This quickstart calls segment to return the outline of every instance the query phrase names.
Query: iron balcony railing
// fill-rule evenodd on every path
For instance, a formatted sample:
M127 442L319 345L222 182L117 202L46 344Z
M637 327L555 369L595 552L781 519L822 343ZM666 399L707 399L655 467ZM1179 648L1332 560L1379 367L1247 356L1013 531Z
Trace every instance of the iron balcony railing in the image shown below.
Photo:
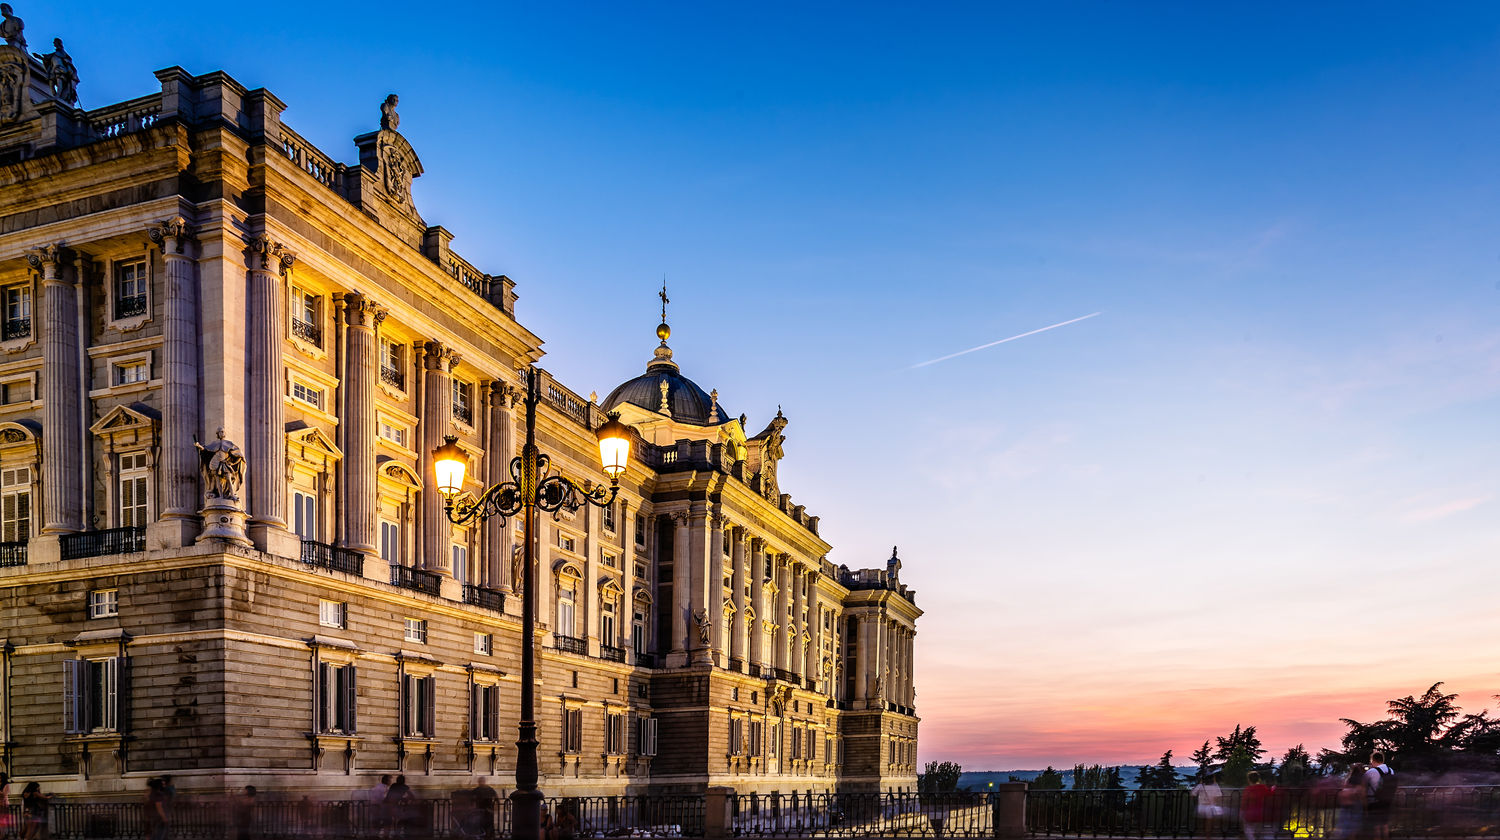
M291 324L291 331L293 336L304 340L318 347L322 346L321 328L315 324L295 318L293 318Z
M463 602L498 612L504 612L505 595L500 591L481 586L466 584L463 588Z
M316 567L360 575L363 571L363 555L351 550L311 540L303 540L301 544L301 561Z
M625 648L601 644L601 658L607 660L621 663L625 663Z
M469 426L473 426L472 412L471 407L464 405L454 404L452 407L452 414L453 418Z
M0 327L0 339L7 340L17 339L30 337L32 333L31 318L7 318Z
M405 391L403 370L391 367L382 366L380 370L380 377L382 381L394 387L399 390Z
M433 595L439 595L441 591L441 576L435 573L403 566L391 566L391 581L392 585Z
M958 792L939 794L919 794L914 792L736 794L731 811L730 836L812 837L996 837L993 798L985 793Z
M584 639L570 636L560 633L554 634L556 648L560 650L583 655L587 655L587 641Z
M638 652L634 653L634 664L640 667L653 668L658 667L658 658L655 653L647 652Z
M119 528L66 535L61 537L60 554L62 560L67 560L127 553L140 552L145 550L145 528L124 527Z
M143 294L117 298L115 306L115 318L120 319L147 314L147 297Z
M14 567L27 565L28 560L27 549L28 544L25 540L0 543L0 567Z

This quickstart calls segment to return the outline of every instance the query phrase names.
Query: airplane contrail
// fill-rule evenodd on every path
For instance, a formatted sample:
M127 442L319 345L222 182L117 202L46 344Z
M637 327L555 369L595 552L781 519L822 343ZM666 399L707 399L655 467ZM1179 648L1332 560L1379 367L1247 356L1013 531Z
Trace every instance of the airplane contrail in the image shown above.
M924 367L998 345L1082 321L1102 314L1102 312L1095 312L1090 314L1002 339L977 346L927 361L911 365L908 370Z

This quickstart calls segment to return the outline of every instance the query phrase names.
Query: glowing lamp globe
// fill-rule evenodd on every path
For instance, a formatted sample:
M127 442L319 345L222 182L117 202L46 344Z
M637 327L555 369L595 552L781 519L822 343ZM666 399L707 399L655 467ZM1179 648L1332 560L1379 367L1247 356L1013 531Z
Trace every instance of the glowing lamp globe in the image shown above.
M459 446L455 436L447 436L444 444L434 450L434 464L438 488L444 496L451 497L459 493L462 487L467 463L467 457Z
M625 471L630 451L630 437L629 428L619 420L617 413L611 413L608 420L599 427L596 433L599 443L602 468L611 479L617 481L620 475Z

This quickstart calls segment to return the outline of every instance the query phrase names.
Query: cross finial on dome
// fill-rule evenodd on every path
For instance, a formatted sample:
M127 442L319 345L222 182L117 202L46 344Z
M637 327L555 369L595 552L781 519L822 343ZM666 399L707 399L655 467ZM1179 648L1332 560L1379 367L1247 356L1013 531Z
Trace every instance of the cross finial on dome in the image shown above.
M666 308L670 300L667 294L666 279L664 274L662 288L658 295L661 301L661 321L657 329L657 334L664 347L667 340L670 336L670 328L667 322L666 313Z

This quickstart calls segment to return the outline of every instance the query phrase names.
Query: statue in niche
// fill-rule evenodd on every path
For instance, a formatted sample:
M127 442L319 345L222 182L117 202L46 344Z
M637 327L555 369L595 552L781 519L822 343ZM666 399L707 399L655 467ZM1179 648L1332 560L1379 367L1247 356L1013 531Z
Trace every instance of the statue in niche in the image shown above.
M28 46L23 34L24 22L14 14L10 4L0 3L0 36L9 46L24 50Z
M66 52L60 37L53 40L54 51L46 54L34 53L42 62L46 71L51 89L56 97L70 105L76 105L78 100L77 89L79 78L70 55Z
M398 96L393 93L388 95L380 106L381 114L380 125L382 129L394 131L398 129L400 119L396 109L399 102Z
M699 640L702 645L708 645L710 641L711 622L706 610L698 609L693 612L693 620L697 628Z
M206 446L195 440L194 445L199 451L200 468L207 486L207 498L234 501L239 499L238 492L243 483L245 468L245 458L239 447L231 441L225 439L225 431L221 426L216 432L217 439Z

